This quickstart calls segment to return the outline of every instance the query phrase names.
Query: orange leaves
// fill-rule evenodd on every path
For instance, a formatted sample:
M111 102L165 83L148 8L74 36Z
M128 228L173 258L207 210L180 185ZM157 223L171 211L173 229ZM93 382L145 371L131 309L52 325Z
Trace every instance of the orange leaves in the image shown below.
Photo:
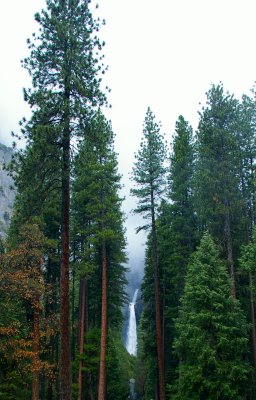
M27 359L31 359L33 353L31 349L32 344L32 340L26 340L22 338L17 338L10 334L5 337L5 339L1 339L0 344L0 350L2 357L6 359L6 360L13 361L17 362L19 364L21 360ZM11 332L7 326L6 330L10 332Z
M38 226L34 224L28 224L20 231L20 241L16 248L9 249L6 253L0 255L0 282L1 292L3 296L2 305L2 309L5 310L5 318L0 321L0 354L9 362L14 362L19 370L35 373L42 370L54 368L47 365L47 363L40 360L40 339L47 334L51 335L53 331L47 330L41 335L40 323L41 315L43 310L42 301L46 288L42 273L44 265L44 245L45 239ZM25 318L28 312L33 315L34 323L33 333L30 320ZM15 310L15 314L13 317L10 310Z
M38 226L34 224L27 224L21 230L21 240L17 247L11 249L6 253L1 255L0 264L0 281L1 287L11 295L19 296L23 299L33 302L35 297L42 294L44 291L44 282L42 276L42 271L44 263L44 255L43 251L45 239Z
M6 327L2 326L4 327L0 327L0 337L3 336L9 336L13 335L17 333L17 329L13 326L8 326Z

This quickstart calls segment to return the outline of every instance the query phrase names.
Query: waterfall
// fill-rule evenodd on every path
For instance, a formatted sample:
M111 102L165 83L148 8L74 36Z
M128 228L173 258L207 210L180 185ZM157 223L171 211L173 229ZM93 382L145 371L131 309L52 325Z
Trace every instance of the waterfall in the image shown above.
M138 292L137 288L134 293L132 301L129 305L129 319L127 335L126 346L127 351L132 355L136 356L137 354L137 328L136 323L135 306Z

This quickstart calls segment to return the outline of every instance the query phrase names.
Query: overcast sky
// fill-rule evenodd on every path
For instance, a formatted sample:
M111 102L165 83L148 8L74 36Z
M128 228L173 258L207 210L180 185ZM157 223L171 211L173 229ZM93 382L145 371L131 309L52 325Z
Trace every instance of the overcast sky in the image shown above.
M105 81L113 89L109 98L112 108L108 114L116 134L116 148L119 154L120 170L124 177L126 199L125 208L127 214L133 203L128 196L130 184L128 180L128 174L132 167L134 152L138 150L146 108L150 106L163 127L167 140L170 141L177 118L181 113L196 130L198 119L197 114L205 100L205 93L213 83L223 82L225 88L240 98L243 93L249 93L256 79L256 26L255 22L256 8L256 0L103 0L98 0L100 14L108 23L101 29L101 36L107 42L104 51L109 70ZM2 0L0 7L0 52L1 56L0 71L1 80L0 101L0 142L10 145L12 141L10 134L11 130L18 130L18 121L24 115L28 115L27 105L23 102L22 87L30 86L30 79L20 65L20 60L27 55L26 38L30 37L36 26L32 16L44 6L44 0ZM130 216L127 223L130 254L133 266L140 263L143 256L142 242L143 236L135 238L134 231L136 219Z

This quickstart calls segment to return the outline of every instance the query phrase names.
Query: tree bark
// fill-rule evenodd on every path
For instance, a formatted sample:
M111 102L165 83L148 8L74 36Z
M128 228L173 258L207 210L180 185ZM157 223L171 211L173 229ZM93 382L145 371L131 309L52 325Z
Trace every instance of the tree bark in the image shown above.
M106 382L105 376L106 358L107 336L107 270L106 249L106 245L103 240L102 247L102 299L101 322L101 339L100 362L99 386L98 393L98 400L105 400Z
M54 363L55 345L55 339L54 335L51 335L50 340L50 359L52 364ZM51 378L50 377L48 381L47 396L47 400L52 400L53 398L53 379Z
M165 386L164 367L163 344L163 339L161 317L161 313L160 298L159 289L158 268L157 245L157 239L155 221L155 213L154 206L153 191L151 194L151 206L152 228L152 256L153 270L154 280L155 302L155 307L156 329L157 354L158 374L159 396L159 400L165 400Z
M80 356L83 354L84 350L84 338L85 334L86 316L86 278L82 278L80 281L79 300L79 335L78 339L79 347L79 352ZM83 370L82 372L83 362L81 358L80 357L79 363L78 384L78 400L82 400L83 380Z
M73 261L74 263L72 271L72 310L71 329L71 337L72 337L71 341L72 345L71 348L72 349L71 353L72 361L76 360L75 359L75 249L74 251L74 257Z
M89 331L89 320L88 301L88 280L86 277L85 282L85 338L86 336L86 335ZM88 371L84 373L84 375L83 379L86 380L86 384L84 392L85 392L85 397L84 395L85 400L90 400L91 381L91 375L89 371Z
M69 233L70 211L70 139L69 116L68 106L66 104L67 109L65 112L64 121L63 140L62 181L62 210L61 233L61 247L62 251L61 262L60 291L60 338L61 342L60 347L60 400L71 400L71 391L70 344L70 319L69 314L70 310L69 303ZM69 103L69 93L65 93L65 97L67 104Z
M39 400L39 339L40 335L39 320L40 300L40 296L36 295L34 302L34 308L33 339L33 374L32 395L32 400Z
M251 197L252 207L252 216L251 221L253 225L256 225L256 204L255 181L255 176L254 169L255 171L254 162L254 157L250 157L250 168L251 172L250 175L252 191ZM252 226L251 227L252 229Z
M254 304L253 285L253 281L252 274L253 273L249 272L249 280L250 300L250 312L252 328L251 332L252 338L253 356L254 374L256 377L256 338L255 319L255 309Z

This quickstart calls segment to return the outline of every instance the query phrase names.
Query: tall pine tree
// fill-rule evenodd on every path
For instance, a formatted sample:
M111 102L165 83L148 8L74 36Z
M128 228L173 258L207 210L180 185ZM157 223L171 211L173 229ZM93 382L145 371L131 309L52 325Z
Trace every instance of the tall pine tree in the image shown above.
M80 241L81 252L80 256L81 262L81 279L88 278L88 287L90 298L88 299L89 323L90 327L95 325L101 329L101 343L98 398L104 400L108 391L108 383L106 379L107 348L109 342L107 338L108 328L112 327L117 328L122 320L121 309L125 299L124 291L125 279L125 269L123 265L125 258L124 248L125 244L123 225L123 217L121 211L121 199L118 192L120 187L120 176L117 170L117 160L113 145L114 136L110 125L99 110L87 128L87 134L80 147L80 151L77 157L76 162L74 188L74 225L75 235Z
M156 217L159 204L165 188L165 174L166 170L164 166L166 153L165 146L159 125L155 122L155 118L150 108L148 108L145 119L143 131L143 137L141 142L141 146L136 156L136 160L134 165L132 177L137 187L131 190L131 193L138 198L138 203L137 207L134 211L143 215L143 218L149 222L138 229L150 230L151 252L151 263L154 283L156 335L157 361L158 371L159 399L164 400L165 396L164 362L163 345L162 315L159 282L158 251L158 245L156 223Z
M62 206L61 217L61 267L60 290L60 334L61 338L60 353L60 400L71 400L71 379L69 339L70 335L69 312L69 237L70 211L70 165L71 139L84 131L84 121L88 119L90 106L102 103L105 99L99 88L100 81L97 75L102 68L95 56L96 49L101 49L102 45L97 38L92 38L92 33L99 29L99 23L93 20L89 7L89 0L48 0L46 10L36 14L35 18L40 26L39 36L35 37L35 41L27 41L31 50L30 56L22 62L32 77L33 89L23 91L26 99L32 108L33 116L29 124L37 128L30 131L29 140L39 140L45 129L54 131L53 140L56 148L61 150L61 202Z
M159 243L158 247L159 253L159 262L161 289L163 294L164 314L164 321L163 325L164 329L165 351L166 375L167 381L172 381L175 376L175 368L177 365L177 360L173 353L172 348L174 337L174 320L178 314L178 308L180 300L184 287L184 280L186 275L188 262L191 254L195 249L197 227L194 209L193 177L194 171L194 146L192 140L192 128L182 115L176 121L176 127L172 142L172 151L170 160L169 189L169 195L170 203L163 202L160 209L160 213L157 223L157 228Z
M207 94L207 103L200 116L200 120L197 135L197 154L196 174L197 212L198 213L202 231L207 228L214 237L225 243L225 252L229 270L232 281L232 295L236 297L235 270L234 243L234 228L239 220L239 213L241 206L241 197L239 189L239 179L238 170L239 166L238 157L237 119L238 115L238 102L230 93L225 93L222 85L213 85Z

